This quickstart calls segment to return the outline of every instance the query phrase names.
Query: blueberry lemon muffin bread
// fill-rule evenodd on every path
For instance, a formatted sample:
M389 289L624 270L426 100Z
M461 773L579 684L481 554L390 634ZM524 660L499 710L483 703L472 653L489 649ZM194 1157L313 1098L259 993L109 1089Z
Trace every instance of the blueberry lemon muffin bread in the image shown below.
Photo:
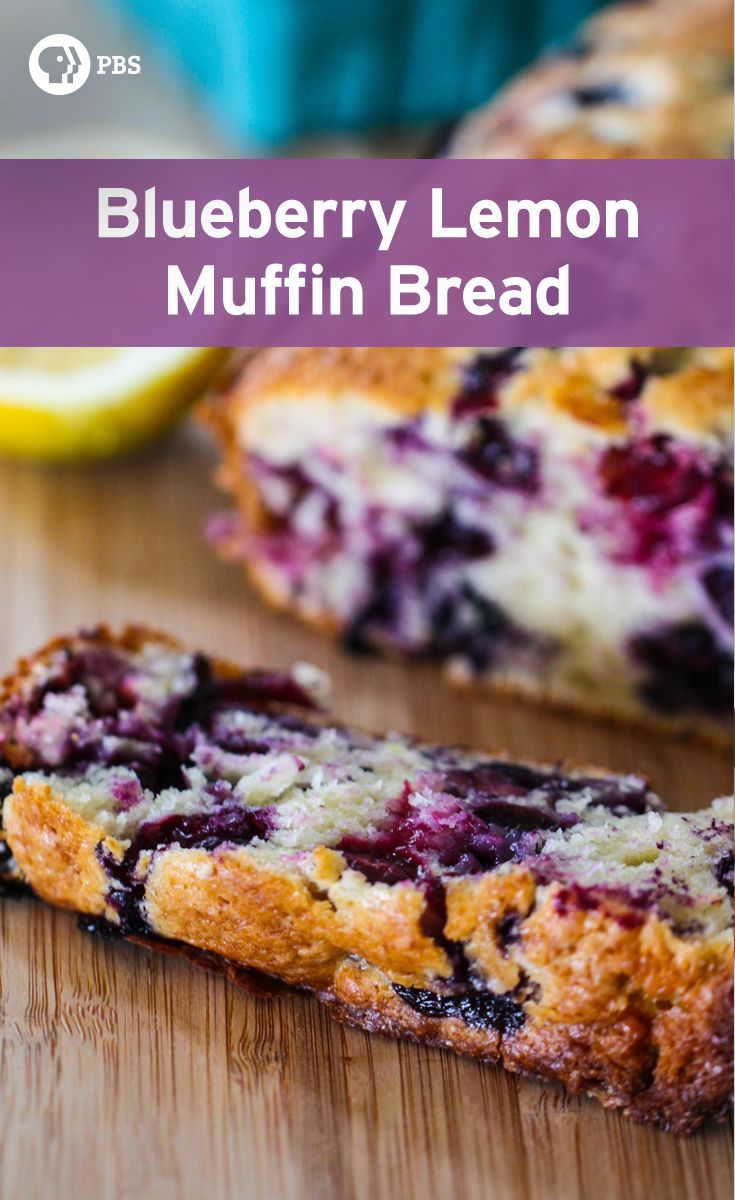
M271 602L337 634L352 648L384 650L443 659L454 679L491 683L580 709L690 729L724 740L732 704L732 353L724 350L638 349L400 350L270 350L261 354L208 412L224 446L220 481L234 496L236 513L213 521L212 534L223 552L244 561L252 579Z
M289 676L234 669L134 628L117 639L100 630L57 641L20 666L6 683L0 708L0 753L15 782L4 806L4 836L27 883L39 896L126 935L190 946L315 993L339 1018L369 1030L414 1038L562 1083L640 1119L684 1134L728 1110L731 1083L732 805L723 799L697 815L668 814L641 778L518 763L391 736L377 738L331 723L315 706L320 680L314 669L298 668Z
M733 6L731 0L652 0L614 5L591 19L569 52L549 56L511 82L497 98L461 123L449 151L459 157L526 158L729 158L732 154L732 70Z

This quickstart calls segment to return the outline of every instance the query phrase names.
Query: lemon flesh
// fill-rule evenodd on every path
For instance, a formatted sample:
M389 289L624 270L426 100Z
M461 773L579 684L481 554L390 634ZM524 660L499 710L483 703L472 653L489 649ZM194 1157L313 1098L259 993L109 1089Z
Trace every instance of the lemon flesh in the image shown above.
M104 458L134 451L161 436L180 418L211 381L228 352L220 348L63 348L0 348L0 455L54 462Z

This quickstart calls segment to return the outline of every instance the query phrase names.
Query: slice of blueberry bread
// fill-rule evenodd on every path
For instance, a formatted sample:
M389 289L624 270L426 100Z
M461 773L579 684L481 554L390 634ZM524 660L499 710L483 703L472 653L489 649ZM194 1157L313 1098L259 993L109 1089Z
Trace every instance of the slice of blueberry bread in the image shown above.
M0 712L0 750L15 785L4 806L5 837L28 885L40 896L127 935L189 946L313 992L340 1018L367 1029L427 1041L587 1092L631 1116L682 1133L727 1112L731 1088L732 805L722 800L696 815L667 814L641 778L525 764L392 736L377 738L329 722L314 705L318 672L301 667L288 676L234 669L135 628L117 639L100 630L56 642L20 666L5 686Z
M483 350L415 349L272 350L263 352L208 410L225 452L220 479L236 500L236 514L214 520L211 533L223 552L242 561L269 601L337 634L350 646L445 660L454 679L511 688L551 702L726 738L732 706L732 355L730 351L641 349Z
M613 5L590 20L569 52L549 55L513 81L490 103L460 124L449 151L456 157L530 158L730 158L732 153L733 0L651 0Z

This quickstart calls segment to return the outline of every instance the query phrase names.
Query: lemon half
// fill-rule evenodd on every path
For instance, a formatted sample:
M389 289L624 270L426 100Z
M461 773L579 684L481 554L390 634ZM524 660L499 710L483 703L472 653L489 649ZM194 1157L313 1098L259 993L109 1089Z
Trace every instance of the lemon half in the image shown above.
M0 454L46 461L63 461L102 458L130 452L157 438L173 425L207 386L229 352L210 348L64 348L0 348Z

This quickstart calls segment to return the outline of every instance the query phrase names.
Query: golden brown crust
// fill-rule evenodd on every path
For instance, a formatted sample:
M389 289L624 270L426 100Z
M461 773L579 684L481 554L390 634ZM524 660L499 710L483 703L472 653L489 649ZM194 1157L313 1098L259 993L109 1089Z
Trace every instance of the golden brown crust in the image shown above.
M689 1134L699 1127L703 1110L713 1119L725 1120L730 1110L732 987L730 974L726 969L690 1013L674 1008L653 1023L631 1012L607 1021L542 1023L529 1021L518 1030L506 1034L470 1026L459 1020L429 1018L414 1011L398 997L387 979L370 968L348 963L341 968L326 999L334 1017L370 1031L408 1038L426 1044L443 1047L486 1062L499 1062L507 1069L563 1084L571 1093L588 1092L607 1107L618 1109L635 1120L650 1122L677 1134Z
M733 350L726 348L696 351L659 350L654 348L580 348L560 350L535 349L523 369L515 372L499 391L499 407L512 420L513 411L528 405L568 418L581 428L612 438L640 435L642 422L647 433L674 432L687 440L727 440L732 430ZM372 413L372 420L408 418L432 408L447 410L462 387L461 370L478 353L477 349L412 348L319 348L315 349L265 350L255 357L227 391L211 398L200 410L201 417L215 429L225 449L226 466L239 481L243 471L238 455L262 435L256 424L264 410L309 407L316 413L333 404L344 410L354 403ZM626 400L612 392L629 375L632 358L644 364L666 362L665 374L654 373L646 382L634 413ZM310 419L307 426L318 436L324 428ZM276 427L283 431L283 418Z
M274 348L260 351L234 380L231 388L206 402L200 411L220 428L229 429L232 402L244 406L262 403L265 397L275 394L299 403L304 396L314 395L342 403L346 389L368 394L372 403L409 416L428 406L448 404L456 387L455 363L467 352L442 348L409 349L396 347L380 348L337 347L333 348Z
M614 1024L549 1026L506 1037L497 1030L476 1028L457 1020L439 1020L422 1016L402 1001L383 974L366 965L344 960L337 969L331 987L316 993L334 1019L371 1033L407 1039L420 1044L443 1048L532 1077L560 1083L570 1091L593 1094L604 1106L619 1110L636 1121L656 1124L680 1136L694 1133L702 1121L691 1113L707 1112L712 1120L726 1121L731 1106L721 1082L731 1071L732 987L726 974L709 992L702 1005L684 1021L676 1009L663 1016L656 1034L656 1049L651 1048L649 1030L643 1021L628 1018ZM264 1000L284 992L284 985L277 979L189 945L137 934L126 940L167 955L180 955L198 967L220 974L253 996Z
M60 800L56 799L50 787L43 783L31 783L20 777L15 782L13 795L6 800L3 811L6 833L12 827L13 853L25 879L31 882L34 891L42 898L57 906L95 915L114 916L107 903L108 880L96 853L96 846L106 844L104 830L85 821ZM110 849L119 849L112 843L108 843Z
M313 897L304 881L263 865L249 849L239 848L212 854L202 850L171 850L155 857L146 885L146 911L152 929L160 936L186 942L253 968L273 974L293 984L319 986L330 978L339 954L329 934L334 915L328 901Z
M339 1017L374 1031L407 1036L566 1084L573 1091L591 1091L605 1104L679 1132L689 1132L708 1116L723 1117L728 1109L730 1041L727 1020L733 956L729 936L686 942L655 916L630 928L614 909L565 908L557 904L558 886L539 891L525 869L454 882L448 893L446 936L463 942L469 960L495 992L513 994L521 978L528 993L523 1026L509 1031L424 1016L399 998L392 983L425 988L433 976L423 935L406 939L400 906L395 909L386 893L403 893L414 898L415 933L420 934L419 894L412 888L373 888L363 883L349 905L330 888L328 867L317 869L322 887L280 863L243 848L213 852L173 848L155 854L145 884L145 911L153 936L180 942L317 993ZM103 831L71 813L46 785L18 781L7 810L8 840L34 892L60 906L117 920L105 899L105 882L95 850ZM498 940L498 926L515 919L516 933L509 947ZM377 891L378 921L368 900ZM119 855L121 847L107 840L104 848Z
M441 1020L419 1015L400 1000L387 981L372 970L349 964L338 973L333 990L326 999L335 1018L370 1031L409 1038L422 1043L447 1048L486 1062L499 1062L507 1069L562 1084L571 1092L591 1094L605 1106L617 1109L633 1119L652 1123L680 1135L693 1133L702 1121L692 1113L706 1110L710 1119L725 1120L730 1108L728 1089L732 1066L732 1050L726 1032L732 1011L731 983L724 973L718 983L716 1004L703 1005L685 1021L674 1009L667 1029L630 1014L609 1022L541 1024L530 1022L508 1035L476 1028L454 1019ZM678 1042L683 1025L685 1049Z
M345 954L358 955L391 972L393 979L409 986L420 986L438 975L451 972L445 952L421 932L420 924L425 900L415 888L361 887L350 896L348 888L335 887L326 892L303 876L251 850L242 848L213 854L200 850L173 850L156 855L146 885L146 911L153 930L164 937L193 944L260 971L276 975L291 984L318 988L331 978L338 962Z
M703 434L720 436L725 444L732 433L733 367L729 356L720 364L692 366L666 379L659 378L652 382L646 397L646 412L652 428L664 428L686 439L695 439Z

